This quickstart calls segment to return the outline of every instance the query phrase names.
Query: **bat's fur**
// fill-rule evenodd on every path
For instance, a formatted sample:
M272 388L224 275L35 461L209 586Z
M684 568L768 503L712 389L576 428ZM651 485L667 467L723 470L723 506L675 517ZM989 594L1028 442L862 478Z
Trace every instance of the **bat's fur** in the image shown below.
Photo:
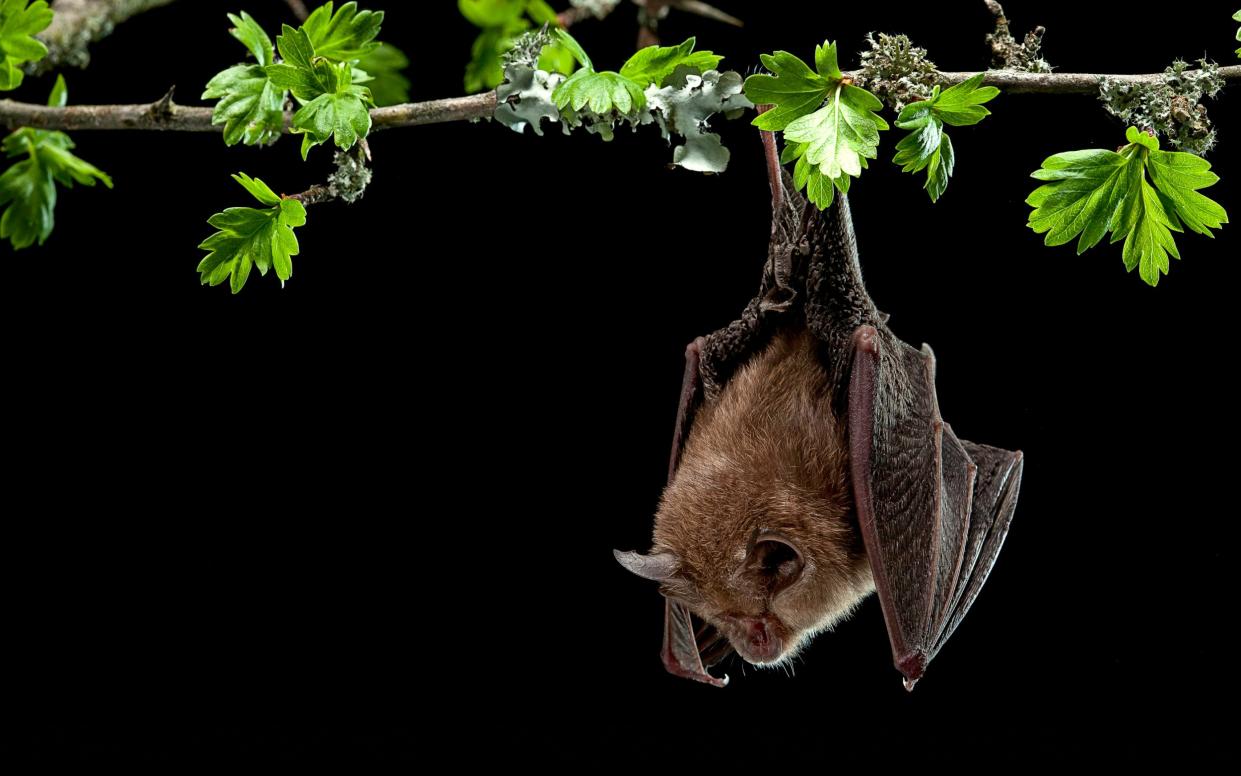
M770 665L788 661L807 640L849 614L856 604L875 588L856 518L849 483L845 423L833 415L828 376L816 351L822 344L802 327L781 332L729 380L719 397L698 410L673 481L665 489L655 521L654 551L671 553L678 559L678 574L662 583L662 592L683 602L727 636L741 656L746 657L745 632L737 626L737 618L775 616L772 629L784 645L777 657L757 663ZM797 581L772 595L770 582L749 562L748 551L757 532L771 529L783 534L798 548L806 565Z

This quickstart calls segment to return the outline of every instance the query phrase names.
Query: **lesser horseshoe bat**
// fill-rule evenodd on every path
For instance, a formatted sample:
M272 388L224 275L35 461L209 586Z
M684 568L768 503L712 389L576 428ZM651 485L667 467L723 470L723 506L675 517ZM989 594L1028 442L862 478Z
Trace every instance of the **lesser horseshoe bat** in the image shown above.
M616 557L629 571L658 582L666 601L662 662L671 673L722 687L728 681L706 671L734 650L749 663L768 666L788 660L811 636L835 623L872 591L878 592L896 664L910 690L970 608L996 559L1014 512L1023 468L1023 454L958 439L939 414L934 385L935 358L927 345L918 350L895 337L863 286L847 196L841 192L824 212L807 203L777 162L771 133L763 133L773 200L772 234L760 291L732 324L689 345L667 484L656 515L653 548L649 555L616 551Z

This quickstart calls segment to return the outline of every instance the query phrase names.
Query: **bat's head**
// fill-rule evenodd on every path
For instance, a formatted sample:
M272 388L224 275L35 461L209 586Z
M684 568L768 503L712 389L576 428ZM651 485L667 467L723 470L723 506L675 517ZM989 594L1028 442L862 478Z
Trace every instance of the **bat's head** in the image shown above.
M650 555L618 554L622 564L639 575L659 581L663 595L680 601L724 635L742 658L755 665L775 665L791 658L808 639L846 616L873 588L870 569L853 510L844 430L833 414L827 376L816 354L816 340L805 332L779 337L731 378L717 400L698 410L673 481L666 488L655 520L654 549Z

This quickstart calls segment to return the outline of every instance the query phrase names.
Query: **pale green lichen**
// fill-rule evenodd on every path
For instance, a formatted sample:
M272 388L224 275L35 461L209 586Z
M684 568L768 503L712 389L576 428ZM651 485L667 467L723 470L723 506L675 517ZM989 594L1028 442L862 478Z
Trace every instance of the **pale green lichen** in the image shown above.
M366 165L361 155L343 151L337 151L334 158L336 169L328 178L328 185L331 194L350 204L355 202L362 197L372 178L372 172Z
M1201 101L1205 97L1214 97L1224 85L1218 65L1203 59L1198 60L1198 67L1191 69L1189 63L1178 59L1163 72L1161 83L1129 83L1106 78L1101 81L1099 96L1107 111L1129 125L1154 132L1165 139L1172 148L1201 156L1210 151L1216 142L1216 132Z
M862 68L857 79L858 85L866 88L898 112L908 103L929 98L938 79L937 68L927 57L926 49L914 46L906 35L891 35L871 32L867 34L866 41L870 49L861 53Z

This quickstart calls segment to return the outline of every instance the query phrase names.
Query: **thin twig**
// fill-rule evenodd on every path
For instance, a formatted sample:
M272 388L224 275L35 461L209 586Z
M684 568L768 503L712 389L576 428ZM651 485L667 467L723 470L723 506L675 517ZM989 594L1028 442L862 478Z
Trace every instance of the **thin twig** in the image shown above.
M285 0L294 16L301 21L305 21L309 15L309 10L303 0Z
M288 196L287 198L296 200L308 207L315 204L319 204L335 200L336 196L331 186L326 184L317 184L300 193Z

